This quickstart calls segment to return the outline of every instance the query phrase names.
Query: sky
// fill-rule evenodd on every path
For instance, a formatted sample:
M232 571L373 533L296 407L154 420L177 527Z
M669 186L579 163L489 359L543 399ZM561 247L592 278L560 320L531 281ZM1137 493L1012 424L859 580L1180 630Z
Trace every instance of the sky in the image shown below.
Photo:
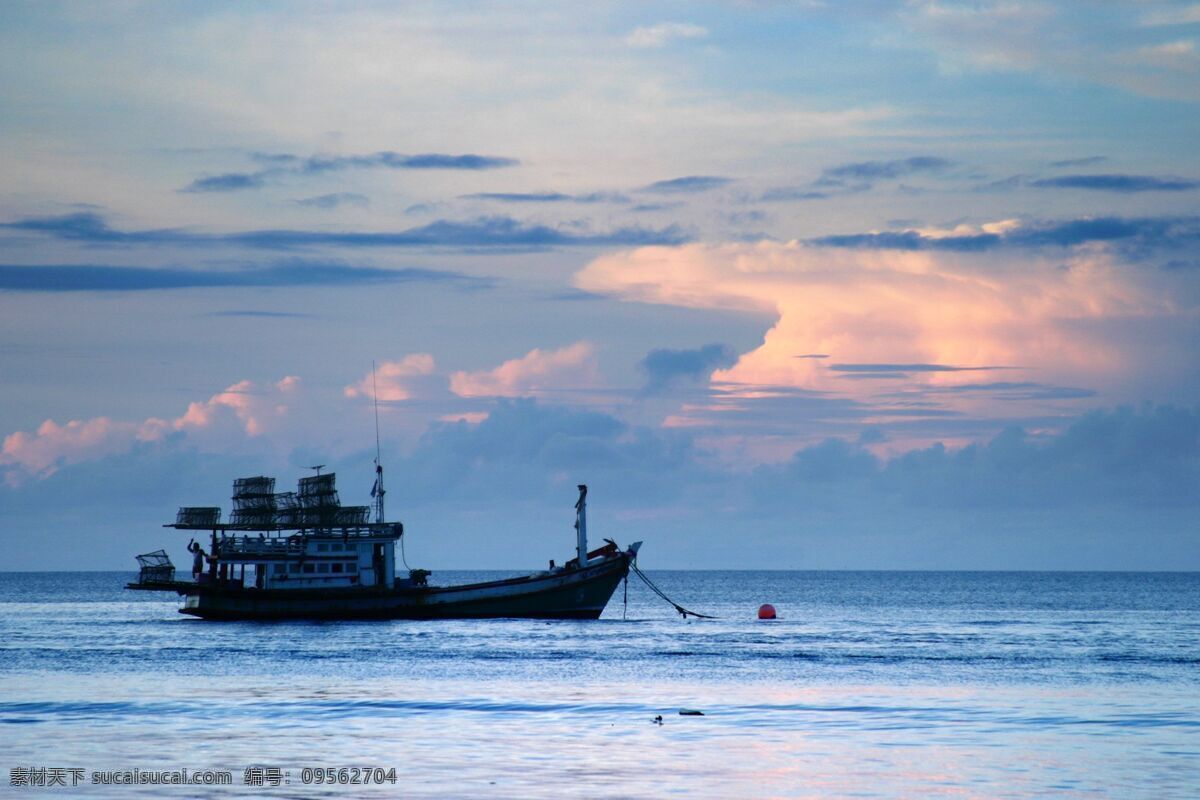
M934 2L930 1L527 4L35 2L0 4L0 570L131 569L133 554L164 547L185 564L185 535L162 527L182 504L228 506L234 477L273 474L283 492L319 463L336 472L343 504L369 504L378 417L389 517L405 521L405 556L414 568L530 569L571 556L576 483L588 483L591 536L643 542L644 569L1200 569L1200 2Z

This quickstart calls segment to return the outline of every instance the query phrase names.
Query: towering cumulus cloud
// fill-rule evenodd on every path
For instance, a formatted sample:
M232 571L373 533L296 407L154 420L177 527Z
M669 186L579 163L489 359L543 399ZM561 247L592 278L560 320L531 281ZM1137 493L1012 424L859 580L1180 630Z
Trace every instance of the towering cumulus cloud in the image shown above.
M835 395L874 405L880 413L934 403L959 415L1002 402L1010 414L1014 403L1090 397L1095 389L1117 388L1146 367L1154 348L1163 374L1179 369L1189 357L1129 334L1140 327L1159 325L1194 312L1104 251L1090 246L1056 259L1025 253L1018 255L853 250L764 242L756 244L702 244L629 250L596 259L575 277L577 288L642 302L712 309L737 309L767 314L775 319L758 347L741 355L730 368L713 372L713 385L748 397L756 387L779 387ZM1084 387L1067 390L1049 383Z

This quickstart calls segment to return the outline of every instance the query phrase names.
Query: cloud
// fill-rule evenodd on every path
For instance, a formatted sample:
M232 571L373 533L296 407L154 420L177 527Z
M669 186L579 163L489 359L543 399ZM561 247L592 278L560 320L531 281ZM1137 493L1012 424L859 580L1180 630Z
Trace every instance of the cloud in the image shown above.
M625 43L630 47L647 49L663 47L671 41L703 38L708 35L707 29L696 24L673 22L665 22L650 26L637 27L626 36Z
M916 156L901 159L844 163L825 168L818 179L810 184L778 187L766 190L756 197L742 198L747 202L795 202L826 199L832 196L869 191L877 181L901 178L912 174L941 172L953 166L955 162L934 156ZM912 187L902 187L912 192Z
M489 192L464 195L462 199L485 200L513 203L540 203L568 201L573 198L569 195L557 192L529 193L507 193Z
M193 180L190 184L181 191L192 193L227 192L258 188L265 184L267 173L227 173L225 174L204 177Z
M399 402L413 398L415 379L433 375L435 368L435 361L433 355L422 353L408 355L398 361L385 361L379 364L373 375L369 373L358 383L345 387L343 391L345 397L352 398L365 397L387 402Z
M982 366L956 366L936 364L852 364L834 363L828 365L828 369L837 372L864 373L877 373L900 372L906 373L917 372L945 372L982 371L1004 369L1004 367Z
M1200 309L1200 301L1160 283L1160 272L1130 269L1116 254L1095 247L1043 256L1031 251L1014 260L986 252L847 249L762 241L756 244L697 244L639 249L600 256L575 276L577 288L630 301L693 308L753 312L773 319L759 346L741 354L734 366L712 372L710 400L684 408L670 424L735 428L751 422L778 429L780 419L790 419L798 437L802 418L821 431L840 419L879 424L908 417L958 417L976 424L1020 413L1044 418L1052 402L1072 403L1099 393L1128 392L1142 380L1184 392L1194 386L1195 358L1184 332ZM1027 393L1024 404L978 392L941 393L927 390L963 384L1002 381L1000 370L1019 367L1028 378L1045 383L1045 376L1083 391ZM796 354L823 354L831 358L797 358Z
M223 192L260 188L270 179L281 176L309 176L351 169L367 169L376 168L418 170L454 170L481 171L515 166L520 163L517 159L473 154L447 154L433 153L406 155L390 151L381 151L372 154L341 156L314 156L303 158L289 154L254 153L252 159L267 165L266 169L245 173L230 173L196 179L180 191L190 193Z
M961 510L968 509L1059 508L1104 505L1196 507L1200 498L1200 413L1195 410L1160 405L1136 411L1130 408L1092 411L1075 420L1061 434L1037 435L1012 426L987 441L953 449L937 443L884 461L860 445L833 439L800 450L783 465L763 467L754 474L762 500L779 491L792 500L813 493L871 498L888 503L892 510L926 508Z
M569 202L585 204L604 203L626 204L630 202L628 196L619 193L605 192L597 192L574 195L555 192L513 193L505 192L486 192L463 195L462 199L481 200L508 203L538 203Z
M765 191L756 198L758 202L786 202L825 199L830 196L828 192L815 190L803 187L779 187Z
M1152 176L1115 174L1083 174L1059 176L1031 181L1029 185L1038 188L1068 188L1127 193L1154 191L1185 191L1200 188L1200 181L1178 178L1161 178Z
M951 233L911 230L858 234L823 236L808 240L813 246L902 250L938 250L964 252L978 252L1006 246L1021 247L1064 247L1103 242L1122 242L1143 247L1176 247L1200 240L1200 217L1153 217L1143 218L1097 217L1077 219L1015 223L999 228L985 226L976 230Z
M0 450L0 465L3 469L6 484L17 485L27 477L47 478L63 465L77 463L128 450L135 441L159 438L158 427L117 422L105 417L97 417L86 420L72 420L62 425L48 419L32 432L19 431L7 435Z
M537 248L582 246L629 246L680 243L691 237L676 225L663 228L623 227L604 232L591 232L523 222L504 216L481 217L464 221L442 220L396 232L346 232L268 229L216 234L195 232L176 228L122 231L110 227L103 217L94 213L83 212L51 217L27 218L0 224L0 228L41 234L58 239L92 244L210 246L227 245L276 250L323 246L370 248L394 247Z
M974 4L953 4L932 0L920 0L908 4L898 17L906 45L928 48L936 55L944 72L960 73L964 70L1039 73L1059 81L1069 78L1115 87L1144 96L1193 101L1199 98L1195 56L1186 40L1129 50L1120 46L1134 26L1158 19L1162 25L1185 24L1192 12L1185 7L1137 13L1136 4L1111 6L1100 12L1088 4L1003 2Z
M738 471L720 467L692 431L648 428L602 413L520 399L500 399L481 417L433 422L410 452L387 460L388 473L404 475L403 515L409 534L408 553L429 565L459 564L465 552L480 560L465 566L530 568L524 553L567 554L575 541L570 527L575 483L590 484L592 536L647 541L644 553L662 568L716 568L733 563L747 567L995 569L1072 568L1193 569L1196 561L1195 516L1200 500L1200 409L1153 406L1104 410L1069 419L1059 434L1014 426L971 446L931 444L886 458L878 452L889 436L877 426L864 427L859 436L817 440L776 462ZM305 454L280 462L139 442L127 451L67 465L50 477L1 488L12 546L33 521L68 545L39 562L35 551L13 549L16 568L121 567L133 553L161 546L150 533L142 550L117 536L79 536L77 523L55 498L74 497L92 509L98 525L118 516L128 535L130 514L146 530L176 504L221 503L233 474L278 474L285 481L310 462ZM338 472L344 500L353 486L367 496L372 450L326 461ZM158 498L151 510L143 510L147 496ZM125 541L105 551L104 541ZM436 533L455 530L452 540Z
M127 453L140 443L163 443L172 435L205 433L231 424L241 435L259 437L288 413L288 397L296 392L301 379L288 375L273 385L261 388L247 380L238 382L202 401L190 403L182 415L170 420L151 417L139 422L122 421L99 417L60 424L48 419L32 432L18 431L7 435L0 450L0 470L7 486L19 486L28 479L47 479L65 466Z
M941 171L953 166L953 162L942 158L929 156L918 156L902 159L883 161L872 161L848 163L826 168L818 181L818 185L833 184L846 180L874 181L884 179L893 179L920 172L934 172Z
M266 266L256 266L235 270L211 270L164 267L139 267L104 265L22 265L0 264L0 291L33 292L91 292L170 290L205 288L230 288L302 286L350 286L389 283L419 283L442 284L465 289L489 288L495 283L490 279L453 272L413 268L388 269L312 261L288 261Z
M520 358L510 360L491 370L472 372L461 371L453 373L450 378L450 390L461 397L513 397L537 395L542 393L594 388L601 384L592 344L581 341L555 351L545 351L535 348Z
M707 381L713 370L731 366L737 361L737 354L725 344L713 343L699 348L686 350L656 349L649 352L638 364L648 378L643 390L643 394L659 394L673 384L680 382Z
M979 392L986 393L999 400L1021 401L1032 400L1084 399L1098 396L1097 391L1075 387L1065 387L1049 385L1033 382L1016 382L997 381L993 382L959 384L950 386L928 387L923 391L927 393L948 393Z
M311 197L298 199L294 201L298 206L325 209L331 209L347 205L361 207L369 206L369 198L361 194L344 192L327 194Z
M1200 4L1194 3L1156 9L1145 14L1140 21L1142 25L1149 27L1162 27L1184 25L1200 24Z
M1200 63L1195 42L1188 40L1177 41L1141 47L1134 51L1130 59L1153 68L1175 71L1183 74L1194 73L1196 66Z
M733 179L719 176L693 175L666 180L658 181L643 187L640 191L665 194L699 193L723 187L733 182Z
M1109 159L1105 156L1089 156L1083 157L1059 160L1049 162L1047 166L1058 168L1080 166L1088 166L1104 162Z

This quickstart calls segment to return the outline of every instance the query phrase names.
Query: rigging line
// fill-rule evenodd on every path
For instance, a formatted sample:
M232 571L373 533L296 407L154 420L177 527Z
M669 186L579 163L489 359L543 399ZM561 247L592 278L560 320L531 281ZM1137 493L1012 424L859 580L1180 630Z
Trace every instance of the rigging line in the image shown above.
M404 536L401 532L400 541L402 559L402 563L404 564L405 568L412 572L411 568L408 563L406 559L404 540Z
M623 579L624 590L623 593L623 609L622 618L624 622L627 618L628 594L628 570Z
M689 610L674 602L645 575L635 563L631 561L630 566L631 570L649 586L649 588L670 605L685 619L689 616L705 619L717 619L718 617L702 614Z

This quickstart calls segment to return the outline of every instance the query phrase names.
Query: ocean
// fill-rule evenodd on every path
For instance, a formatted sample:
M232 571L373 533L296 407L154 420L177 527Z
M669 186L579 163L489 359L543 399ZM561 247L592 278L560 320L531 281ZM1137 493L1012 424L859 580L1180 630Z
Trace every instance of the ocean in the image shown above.
M626 606L620 587L601 621L471 621L288 623L218 623L181 616L175 595L122 591L132 573L0 573L0 751L6 772L0 790L15 796L632 798L637 797L1200 797L1200 573L815 572L652 571L647 574L676 602L719 619L683 619L631 575ZM434 582L464 583L513 573L443 572ZM755 612L766 601L778 608L778 621L758 621Z

